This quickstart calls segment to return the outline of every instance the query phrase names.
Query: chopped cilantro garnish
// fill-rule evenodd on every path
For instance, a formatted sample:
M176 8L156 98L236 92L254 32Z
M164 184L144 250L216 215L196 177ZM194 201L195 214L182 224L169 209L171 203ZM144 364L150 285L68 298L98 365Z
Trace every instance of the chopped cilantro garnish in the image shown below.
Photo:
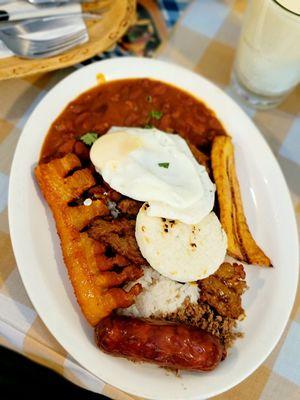
M158 163L159 166L163 168L167 168L165 169L169 168L169 163L167 162L161 162L163 163Z
M90 146L97 140L98 136L98 134L97 133L89 132L80 137L80 140L87 145Z
M146 129L152 129L153 127L154 126L150 124L147 124L143 127Z
M163 112L155 110L151 110L153 111L150 111L149 116L151 118L158 120L160 120L163 115Z
M151 103L152 101L152 97L153 96L149 95L146 97L147 102Z

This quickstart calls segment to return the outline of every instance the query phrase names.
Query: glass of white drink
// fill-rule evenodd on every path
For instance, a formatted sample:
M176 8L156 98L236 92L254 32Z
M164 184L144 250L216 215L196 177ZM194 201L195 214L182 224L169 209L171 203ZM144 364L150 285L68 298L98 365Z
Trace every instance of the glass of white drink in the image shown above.
M256 108L269 108L277 106L284 98L300 81L300 0L250 0L246 14L237 51L236 58L232 74L232 86L237 93L252 106Z

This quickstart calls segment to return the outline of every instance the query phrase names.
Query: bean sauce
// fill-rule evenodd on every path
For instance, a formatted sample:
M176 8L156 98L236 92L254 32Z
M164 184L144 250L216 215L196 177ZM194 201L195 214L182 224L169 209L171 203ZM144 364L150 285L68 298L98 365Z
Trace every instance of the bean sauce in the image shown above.
M88 132L103 134L112 126L143 127L155 127L166 132L179 134L205 152L209 151L212 140L215 135L227 135L223 127L214 114L205 104L188 93L174 86L156 80L146 79L123 79L101 84L85 92L79 96L67 106L53 123L46 137L41 154L41 161L50 159L59 155L59 150L63 145L72 148L72 144L84 134Z

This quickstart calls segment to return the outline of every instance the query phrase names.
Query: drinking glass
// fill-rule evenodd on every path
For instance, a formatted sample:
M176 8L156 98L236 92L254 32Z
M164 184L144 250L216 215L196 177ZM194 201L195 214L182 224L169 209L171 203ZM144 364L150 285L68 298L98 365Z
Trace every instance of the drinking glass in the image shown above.
M256 108L269 108L277 106L300 81L300 0L250 0L246 13L238 46L232 74L231 84L235 92L249 104Z

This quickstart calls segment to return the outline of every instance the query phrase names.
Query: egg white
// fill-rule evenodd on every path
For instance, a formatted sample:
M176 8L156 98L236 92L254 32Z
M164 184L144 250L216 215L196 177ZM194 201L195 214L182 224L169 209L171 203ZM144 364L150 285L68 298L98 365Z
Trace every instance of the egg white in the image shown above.
M91 148L90 157L97 170L111 187L124 195L139 201L147 201L150 206L147 212L152 216L159 216L172 219L176 219L188 223L197 223L213 209L215 188L208 175L205 168L196 161L184 139L177 135L166 133L154 128L153 129L114 127L96 141Z

